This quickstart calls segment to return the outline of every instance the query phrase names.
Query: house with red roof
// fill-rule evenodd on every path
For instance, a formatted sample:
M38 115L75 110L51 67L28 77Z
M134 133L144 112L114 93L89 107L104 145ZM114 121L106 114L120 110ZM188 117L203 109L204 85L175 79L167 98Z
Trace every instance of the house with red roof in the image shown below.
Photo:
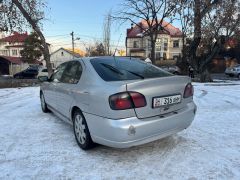
M163 30L160 30L156 41L155 48L156 46L155 56L157 61L166 60L170 60L177 59L180 55L181 57L182 49L182 32L171 24L167 22L163 21ZM150 59L151 57L151 43L150 38L145 32L147 31L148 27L147 22L143 20L137 24L139 25L132 26L130 29L127 29L126 44L126 50L127 56L135 56L145 58L149 57Z
M24 42L28 36L27 31L26 33L22 33L14 32L12 35L8 36L4 36L4 34L2 33L0 33L0 74L13 74L24 69L28 67L28 64L27 64L22 61L20 52L24 47Z
M15 32L11 35L6 37L1 38L0 41L0 56L20 57L21 57L20 52L23 48L24 42L28 36L27 32L22 34L17 32Z

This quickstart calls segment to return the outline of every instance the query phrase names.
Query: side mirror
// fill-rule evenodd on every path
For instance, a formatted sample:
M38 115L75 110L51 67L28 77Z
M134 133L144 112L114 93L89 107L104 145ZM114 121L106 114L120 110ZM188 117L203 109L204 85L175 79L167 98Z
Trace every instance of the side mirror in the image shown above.
M42 82L47 82L49 80L48 77L49 76L40 76L39 75L38 80Z

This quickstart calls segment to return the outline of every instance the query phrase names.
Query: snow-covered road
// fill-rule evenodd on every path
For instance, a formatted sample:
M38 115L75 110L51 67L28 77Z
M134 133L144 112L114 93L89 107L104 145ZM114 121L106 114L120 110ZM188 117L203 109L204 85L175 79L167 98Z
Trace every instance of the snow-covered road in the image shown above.
M103 146L98 146L94 149L86 152L81 150L77 145L72 131L72 127L51 114L43 114L40 108L39 93L39 88L3 89L0 90L0 179L110 179L114 178L125 179L189 179L193 180L198 179L240 179L240 85L216 86L216 84L203 84L195 83L195 101L198 106L198 112L192 125L186 130L173 136L144 145L127 149L115 149Z

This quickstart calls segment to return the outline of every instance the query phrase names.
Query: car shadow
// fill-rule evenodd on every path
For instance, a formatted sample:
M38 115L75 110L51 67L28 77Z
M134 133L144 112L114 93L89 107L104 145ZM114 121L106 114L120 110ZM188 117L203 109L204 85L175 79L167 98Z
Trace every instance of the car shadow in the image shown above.
M117 159L122 161L123 159L130 160L134 161L140 157L145 156L150 156L154 154L159 154L157 155L165 156L175 150L178 145L188 142L186 141L188 140L180 135L176 134L176 135L169 136L165 138L152 142L138 146L123 149L113 148L101 145L97 145L94 149L87 151L87 155L97 156L100 154L101 156L105 155L110 159L115 157Z

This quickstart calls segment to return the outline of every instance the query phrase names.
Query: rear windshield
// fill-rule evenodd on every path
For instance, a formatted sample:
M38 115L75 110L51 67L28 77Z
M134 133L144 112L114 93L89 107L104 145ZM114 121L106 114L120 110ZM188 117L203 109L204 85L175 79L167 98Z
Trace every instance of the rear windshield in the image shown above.
M101 78L106 81L117 81L130 80L141 79L156 78L161 77L172 76L172 74L165 71L151 64L145 62L141 60L131 58L114 57L116 58L110 57L112 58L99 58L91 59L90 61L96 71Z

